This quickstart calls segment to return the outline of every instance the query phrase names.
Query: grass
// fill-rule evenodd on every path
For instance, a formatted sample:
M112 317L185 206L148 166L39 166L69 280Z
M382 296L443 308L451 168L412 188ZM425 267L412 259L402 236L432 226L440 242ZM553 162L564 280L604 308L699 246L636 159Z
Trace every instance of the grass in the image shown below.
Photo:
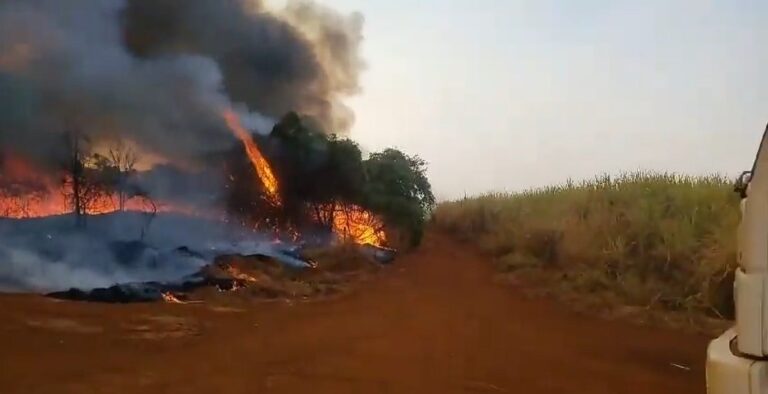
M529 280L535 280L553 290L576 295L602 297L618 304L664 310L693 312L727 318L732 315L732 273L736 263L736 231L739 220L739 200L728 179L721 176L694 177L663 173L631 173L616 177L605 176L579 183L569 182L563 185L513 194L499 193L442 203L437 207L433 220L436 226L464 240L473 242L492 257L501 270Z

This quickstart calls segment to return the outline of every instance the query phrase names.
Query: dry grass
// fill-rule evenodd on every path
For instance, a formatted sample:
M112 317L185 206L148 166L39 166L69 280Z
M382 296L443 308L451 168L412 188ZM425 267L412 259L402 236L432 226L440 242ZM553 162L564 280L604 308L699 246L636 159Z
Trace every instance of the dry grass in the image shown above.
M573 183L517 194L492 194L440 204L432 218L437 227L473 243L494 257L500 269L522 278L534 278L551 289L565 293L604 298L619 304L665 310L704 313L711 316L728 317L732 314L731 300L732 278L729 277L736 262L736 228L739 220L738 197L732 190L730 181L720 176L695 177L653 173L632 173L615 178L603 176L591 181Z
M371 271L378 266L369 258L361 252L360 248L356 245L348 243L343 243L335 246L316 249L310 249L303 252L306 256L317 264L316 271L322 272L341 273L352 273L364 271Z

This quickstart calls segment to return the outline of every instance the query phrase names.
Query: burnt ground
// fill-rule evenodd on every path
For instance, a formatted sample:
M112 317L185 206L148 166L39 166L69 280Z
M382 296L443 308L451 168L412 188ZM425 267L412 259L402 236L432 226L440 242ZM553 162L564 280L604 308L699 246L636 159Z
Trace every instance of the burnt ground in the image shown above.
M494 282L493 267L470 250L432 233L420 251L402 258L361 289L335 299L318 302L258 302L228 304L223 300L187 305L164 304L114 305L59 301L36 296L0 296L0 392L5 393L512 393L703 393L705 349L708 337L605 320L577 314L565 306L523 296L522 292Z

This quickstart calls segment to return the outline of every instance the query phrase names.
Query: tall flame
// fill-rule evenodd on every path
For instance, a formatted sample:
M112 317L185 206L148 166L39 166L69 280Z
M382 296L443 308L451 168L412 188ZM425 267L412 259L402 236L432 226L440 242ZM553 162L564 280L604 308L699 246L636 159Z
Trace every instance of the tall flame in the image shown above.
M243 144L249 159L266 190L269 201L275 205L281 205L278 182L269 164L253 141L252 137L242 125L237 115L231 110L225 110L223 116L228 126L233 133Z

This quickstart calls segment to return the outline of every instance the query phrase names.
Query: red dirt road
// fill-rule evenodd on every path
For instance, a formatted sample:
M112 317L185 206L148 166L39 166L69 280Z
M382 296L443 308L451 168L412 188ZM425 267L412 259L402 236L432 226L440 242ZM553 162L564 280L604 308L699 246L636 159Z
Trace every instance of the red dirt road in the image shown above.
M0 393L478 393L651 393L704 394L705 337L594 319L578 315L550 302L526 299L513 289L493 283L492 267L480 257L440 236L430 235L419 252L399 259L398 263L354 293L331 301L308 303L261 303L237 309L202 304L186 305L155 304L123 306L61 302L30 296L0 296ZM670 364L687 366L689 371Z

